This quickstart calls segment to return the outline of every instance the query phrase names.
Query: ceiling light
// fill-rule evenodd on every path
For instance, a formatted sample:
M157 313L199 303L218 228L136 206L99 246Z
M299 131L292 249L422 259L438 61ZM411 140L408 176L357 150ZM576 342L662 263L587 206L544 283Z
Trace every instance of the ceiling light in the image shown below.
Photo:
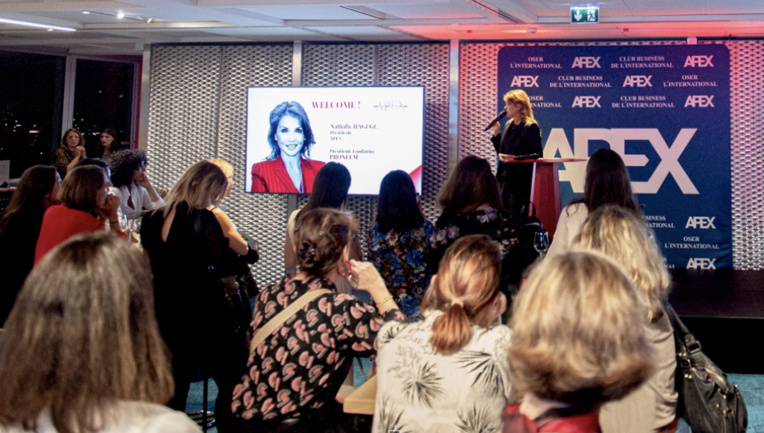
M24 21L15 20L0 18L0 23L12 24L31 27L40 28L48 30L55 30L72 32L76 31L76 28L55 26L50 25Z
M124 12L120 11L118 11L116 15L116 18L121 19L123 19L125 16Z

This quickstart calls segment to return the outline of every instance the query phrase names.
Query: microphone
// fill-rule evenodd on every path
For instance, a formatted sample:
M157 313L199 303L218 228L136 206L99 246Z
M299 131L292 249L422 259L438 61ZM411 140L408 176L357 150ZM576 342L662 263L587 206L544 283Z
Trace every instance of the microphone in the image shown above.
M487 131L492 128L493 124L494 125L507 115L506 110L503 110L497 114L486 127L483 131Z

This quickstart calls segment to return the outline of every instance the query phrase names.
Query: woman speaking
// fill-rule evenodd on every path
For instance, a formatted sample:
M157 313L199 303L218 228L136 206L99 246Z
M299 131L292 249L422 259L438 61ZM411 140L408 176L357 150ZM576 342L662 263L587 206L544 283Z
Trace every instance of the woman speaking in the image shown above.
M314 135L304 108L296 101L284 101L276 106L269 115L270 126L267 139L272 151L265 161L253 164L251 172L252 176L251 192L288 193L310 193L316 174L325 163L308 159L311 147L315 142Z
M541 132L538 124L533 115L531 103L527 94L522 89L514 89L504 94L505 108L506 115L512 120L507 121L501 134L498 123L493 125L493 136L491 140L497 153L502 157L516 158L521 157L538 158L542 156ZM521 164L499 161L496 176L500 184L504 204L513 215L519 214L521 210L530 200L530 189L533 173L533 168L531 164Z

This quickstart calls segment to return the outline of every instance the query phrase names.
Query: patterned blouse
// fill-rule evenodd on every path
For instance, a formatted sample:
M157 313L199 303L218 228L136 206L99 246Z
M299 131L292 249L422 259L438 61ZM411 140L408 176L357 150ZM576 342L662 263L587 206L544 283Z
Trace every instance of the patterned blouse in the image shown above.
M434 232L434 226L429 221L425 221L421 227L402 233L391 230L386 233L379 232L379 225L375 224L368 234L368 257L385 281L386 285L399 307L407 316L412 317L419 313L419 305L426 290L429 285L432 272L430 261L430 253L429 240Z
M233 391L232 412L244 420L276 420L300 417L321 409L325 403L333 401L352 364L353 356L373 356L376 352L372 344L386 319L403 319L403 314L398 309L390 310L383 319L374 306L365 304L350 295L331 293L317 297L291 317L270 336L260 343L248 359L247 372ZM317 278L296 282L291 275L275 284L264 288L256 300L251 327L252 334L277 314L308 291L326 288L334 290L333 283Z
M488 329L473 325L471 339L465 347L448 355L438 354L429 342L435 319L443 313L439 311L427 311L425 321L407 323L392 321L384 325L377 339L378 352L377 363L378 385L372 433L386 433L393 431L425 433L494 433L502 428L501 415L510 398L511 382L507 354L511 338L511 331L507 326L499 325Z
M501 213L493 207L462 214L457 214L444 212L437 221L435 232L431 238L433 273L437 273L438 264L447 250L458 238L469 235L480 234L487 235L500 244L502 255L502 286L519 282L523 269L523 260L519 256L520 252L519 243L519 229L515 222L506 214Z

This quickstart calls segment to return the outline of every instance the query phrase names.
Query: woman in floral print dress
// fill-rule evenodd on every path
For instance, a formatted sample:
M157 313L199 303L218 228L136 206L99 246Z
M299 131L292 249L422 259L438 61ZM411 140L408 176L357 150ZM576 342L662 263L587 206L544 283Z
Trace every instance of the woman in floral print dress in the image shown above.
M401 310L410 317L417 315L420 310L419 305L430 282L431 275L429 238L433 235L434 225L425 219L418 202L413 182L407 173L399 169L386 174L381 183L376 222L368 234L368 257L385 281L387 287Z
M247 431L280 432L324 432L343 421L342 410L335 397L351 366L353 356L373 356L376 352L372 344L385 320L404 317L388 292L382 279L369 262L348 261L348 244L354 235L350 221L343 212L322 208L302 213L297 219L295 232L299 272L263 289L255 303L251 328L253 334L276 315L309 291L325 288L333 291L313 299L278 327L251 352L247 364L247 372L234 390L232 410ZM355 289L369 291L376 305L369 305L348 294L337 294L333 282L338 275L343 276Z

